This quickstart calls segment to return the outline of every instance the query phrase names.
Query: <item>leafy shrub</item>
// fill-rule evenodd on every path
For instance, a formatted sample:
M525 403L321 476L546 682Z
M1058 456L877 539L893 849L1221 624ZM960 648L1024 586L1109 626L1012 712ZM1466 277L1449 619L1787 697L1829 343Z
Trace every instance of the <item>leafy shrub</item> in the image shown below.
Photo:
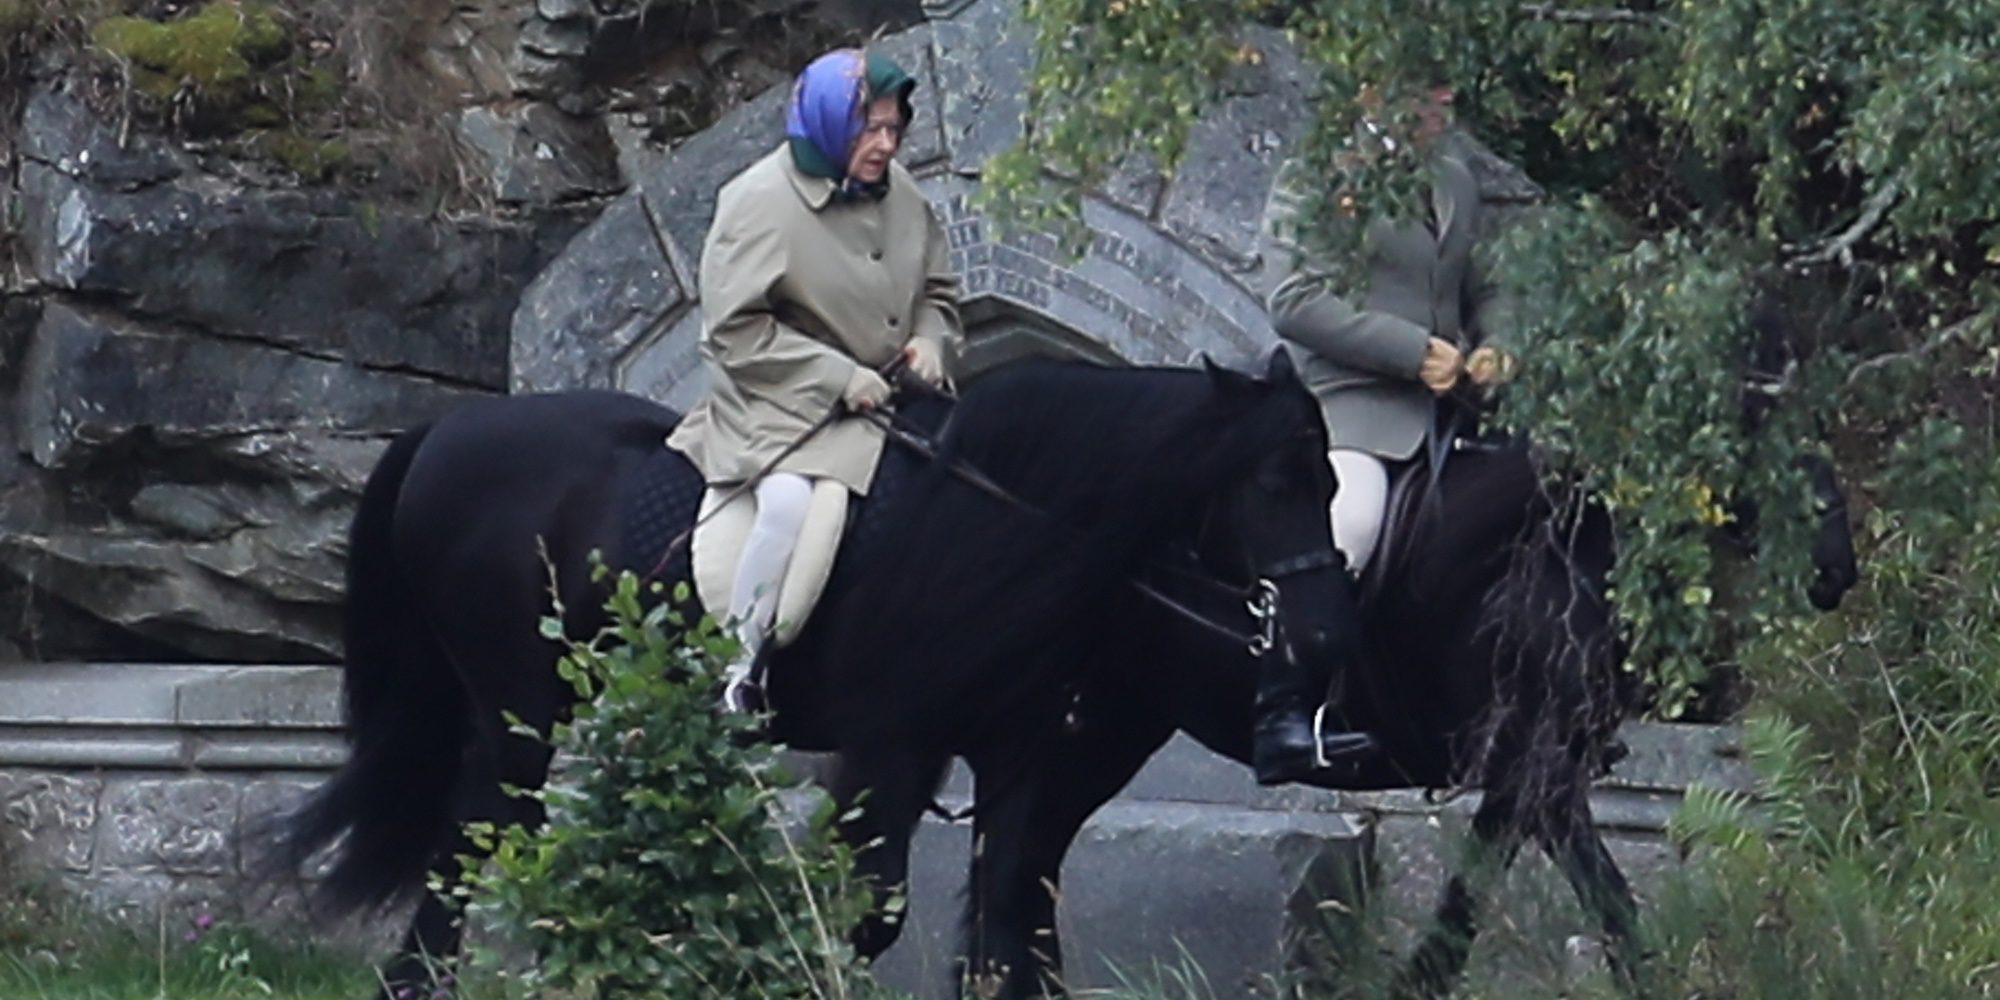
M526 977L536 987L589 990L606 997L845 997L865 987L865 973L856 972L844 935L866 909L868 894L851 878L852 854L831 837L831 808L823 802L802 825L788 806L799 801L772 748L749 738L749 722L713 709L722 666L735 648L707 618L690 626L663 596L628 573L619 576L608 601L609 624L587 640L571 641L559 669L583 699L571 721L557 725L551 743L567 761L549 787L537 792L553 821L539 831L476 827L473 836L496 852L489 867L472 871L472 915L490 919L506 938L540 956ZM475 950L475 964L496 965L500 957L491 948ZM561 609L544 623L544 635L561 637Z

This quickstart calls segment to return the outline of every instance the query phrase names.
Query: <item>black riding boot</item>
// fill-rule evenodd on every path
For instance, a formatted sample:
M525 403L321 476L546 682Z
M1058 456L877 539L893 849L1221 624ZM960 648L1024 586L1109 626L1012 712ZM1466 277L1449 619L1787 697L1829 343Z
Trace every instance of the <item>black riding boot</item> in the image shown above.
M1259 784L1271 785L1303 780L1340 765L1352 765L1380 751L1375 739L1365 732L1324 731L1315 723L1324 704L1326 711L1336 707L1328 685L1314 678L1314 671L1285 654L1284 649L1274 649L1263 656L1255 705L1256 716L1253 733L1253 765Z

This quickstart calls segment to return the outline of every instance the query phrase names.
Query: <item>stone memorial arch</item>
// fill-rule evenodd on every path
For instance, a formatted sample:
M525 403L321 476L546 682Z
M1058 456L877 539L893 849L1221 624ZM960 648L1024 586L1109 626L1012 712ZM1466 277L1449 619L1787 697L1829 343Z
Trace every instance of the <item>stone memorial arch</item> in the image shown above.
M976 207L982 167L1018 137L1031 41L1013 0L927 3L930 20L878 43L917 78L917 118L901 153L949 230L952 263L962 276L967 372L977 372L1031 352L1141 363L1178 363L1203 352L1223 363L1246 364L1274 341L1258 292L1257 224L1278 161L1306 122L1305 76L1277 31L1257 36L1268 57L1237 80L1229 95L1198 127L1188 161L1171 177L1144 170L1127 171L1085 205L1090 249L1080 260L1061 253L1052 238L1024 233L1004 235ZM634 184L532 284L514 318L511 379L515 392L579 386L621 387L682 407L699 397L705 381L695 348L702 317L695 276L718 185L776 145L787 89L778 86L663 156L635 165Z

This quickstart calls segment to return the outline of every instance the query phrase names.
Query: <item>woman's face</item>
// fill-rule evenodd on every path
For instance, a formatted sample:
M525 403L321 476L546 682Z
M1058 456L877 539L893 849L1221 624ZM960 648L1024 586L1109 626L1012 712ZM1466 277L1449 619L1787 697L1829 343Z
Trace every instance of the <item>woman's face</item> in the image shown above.
M904 125L897 95L891 94L879 98L868 104L864 129L851 154L847 167L848 176L870 185L880 182L886 173L890 162L900 145Z

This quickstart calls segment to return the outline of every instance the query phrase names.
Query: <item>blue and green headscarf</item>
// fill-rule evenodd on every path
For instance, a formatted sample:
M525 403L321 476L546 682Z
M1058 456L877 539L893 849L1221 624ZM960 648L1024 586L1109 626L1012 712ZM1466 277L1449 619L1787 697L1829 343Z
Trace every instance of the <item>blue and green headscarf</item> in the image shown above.
M847 184L846 167L851 153L865 126L866 107L879 97L897 95L906 125L912 114L910 95L917 82L892 60L880 54L856 49L838 49L817 58L799 75L787 113L786 134L794 162L803 173Z

